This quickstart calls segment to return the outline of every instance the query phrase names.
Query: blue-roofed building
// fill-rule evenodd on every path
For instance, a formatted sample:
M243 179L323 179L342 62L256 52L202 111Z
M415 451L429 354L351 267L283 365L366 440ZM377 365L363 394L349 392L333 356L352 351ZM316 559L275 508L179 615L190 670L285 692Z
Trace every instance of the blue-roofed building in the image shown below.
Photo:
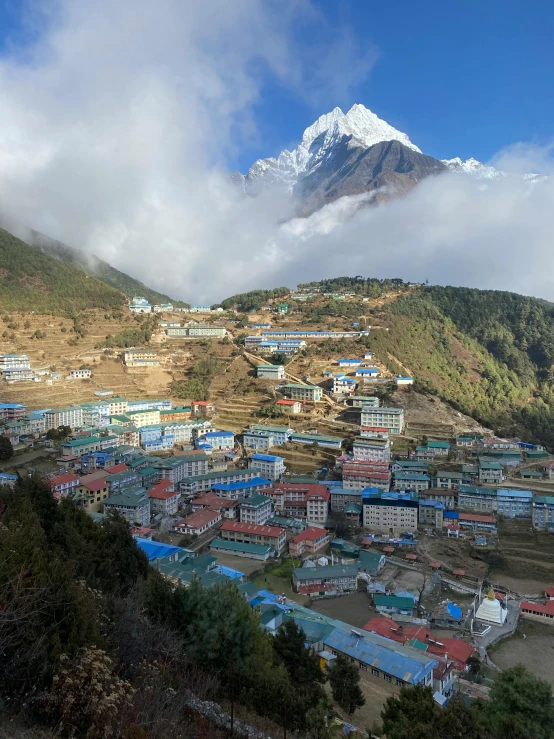
M258 453L249 458L249 467L262 476L271 480L278 480L285 472L285 468L284 457Z
M497 490L497 507L498 513L503 515L506 518L531 518L533 493L528 490L521 490L501 488Z
M161 427L158 425L153 425L139 428L140 436L140 441L143 446L148 442L157 441L161 438Z
M145 298L141 296L135 296L129 304L129 309L131 312L136 314L141 313L148 313L152 312L152 306L150 302Z
M370 332L367 330L353 332L341 331L313 331L301 330L297 331L283 330L278 331L265 331L261 334L269 339L281 338L283 339L292 338L292 339L299 338L320 339L333 338L358 338L362 336L368 336Z
M249 480L226 483L216 483L211 486L212 490L222 496L234 499L245 498L255 494L261 490L270 487L272 481L266 478L259 477L255 477Z
M457 604L450 602L446 602L440 604L434 609L429 618L431 625L446 628L461 628L464 620L462 609Z
M411 385L415 382L412 376L396 376L395 378L395 382L397 386L402 386Z
M391 640L374 634L355 629L348 631L336 627L331 634L324 638L324 646L336 656L341 654L347 657L356 664L367 676L398 687L409 685L421 684L427 686L433 686L433 669L440 663L425 653L402 646Z
M235 437L233 431L217 430L206 433L197 439L197 446L203 444L207 444L215 451L225 451L234 449Z
M275 443L274 436L268 431L266 432L258 430L249 430L243 433L243 444L245 448L255 450L268 451Z
M445 508L444 503L436 500L424 500L420 499L418 502L419 506L418 511L418 521L420 525L435 528L442 531Z
M356 377L362 377L373 378L379 376L380 372L377 368L357 368L355 374Z
M355 393L357 385L356 381L352 378L347 377L341 374L334 376L333 381L332 390L333 394L351 395Z
M7 420L16 420L25 417L26 406L21 404L13 403L0 403L0 422Z
M165 544L164 543L138 537L134 537L137 545L146 555L150 561L166 557L170 560L176 560L178 552L188 551L176 546Z
M262 435L270 435L273 439L273 445L282 445L289 441L291 436L295 431L289 427L278 426L262 425L253 425L246 433L249 434L254 434L259 433Z

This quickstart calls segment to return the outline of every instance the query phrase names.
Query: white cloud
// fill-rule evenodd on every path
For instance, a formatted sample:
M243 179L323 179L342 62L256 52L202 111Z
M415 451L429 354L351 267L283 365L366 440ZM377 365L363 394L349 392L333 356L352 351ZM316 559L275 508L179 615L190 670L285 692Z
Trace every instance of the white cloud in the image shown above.
M485 185L450 174L424 182L406 197L377 208L363 207L365 196L343 199L306 219L275 225L285 206L269 197L245 200L228 184L224 161L248 137L256 135L252 112L263 100L263 85L268 78L291 89L310 103L326 96L345 97L375 63L375 51L360 57L343 28L329 42L333 55L300 43L299 29L320 28L324 21L308 0L212 0L203 3L192 0L63 0L52 2L41 5L38 41L0 60L0 205L15 218L44 233L95 254L174 297L198 301L217 300L238 291L342 274L360 274L511 289L552 297L550 273L551 223L554 184L551 180L529 188L515 177ZM551 151L519 147L502 155L502 167L538 171Z

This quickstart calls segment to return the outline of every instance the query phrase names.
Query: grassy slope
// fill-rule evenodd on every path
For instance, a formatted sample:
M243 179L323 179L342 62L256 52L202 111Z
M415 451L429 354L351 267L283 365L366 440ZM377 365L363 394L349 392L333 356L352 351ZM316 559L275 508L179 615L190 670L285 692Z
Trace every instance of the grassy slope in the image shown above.
M37 247L30 246L1 228L0 230L0 309L7 311L13 310L58 313L64 311L92 308L117 309L123 306L125 299L121 292L90 276L73 266L64 264L45 254Z
M551 360L554 349L553 335L552 306L546 302L509 293L434 287L419 290L405 296L384 307L380 317L391 328L388 332L374 331L370 341L382 359L389 362L393 371L397 369L390 355L407 365L416 376L417 387L438 395L459 409L503 433L520 435L524 439L537 440L551 446L554 439L554 398L549 383Z

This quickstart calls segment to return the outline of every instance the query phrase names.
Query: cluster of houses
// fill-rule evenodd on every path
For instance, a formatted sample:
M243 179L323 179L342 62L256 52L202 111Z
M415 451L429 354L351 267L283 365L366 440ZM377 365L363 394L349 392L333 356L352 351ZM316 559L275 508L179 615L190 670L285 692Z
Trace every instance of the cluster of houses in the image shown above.
M284 547L284 529L272 525L272 519L255 530L254 525L240 520L240 512L230 517L225 509L219 535L211 544L211 552L197 556L192 551L151 541L138 535L137 543L147 555L152 566L176 585L187 587L196 577L206 589L231 578L250 606L258 612L262 628L273 634L288 620L294 620L303 631L308 645L318 656L321 669L329 667L342 654L359 667L364 679L383 686L387 692L396 693L402 686L421 684L433 688L435 699L442 704L454 693L454 680L466 671L470 657L475 653L474 647L459 638L437 637L428 626L395 621L387 613L414 612L415 598L409 593L392 595L374 595L374 604L379 615L371 619L361 629L354 629L351 625L316 612L282 595L276 595L246 579L242 572L218 564L217 556L220 552L263 559L268 549ZM302 594L337 594L356 590L359 578L370 572L376 575L384 568L385 556L376 552L362 552L354 564L329 565L327 557L320 557L317 564L310 560L305 561L309 566L293 569L293 585ZM328 536L325 530L307 528L288 542L291 553L302 551L316 552ZM450 603L447 617L459 626L461 622L461 609ZM199 500L198 505L209 502Z
M20 382L41 382L44 380L46 385L52 385L54 381L58 381L64 379L63 373L53 371L48 367L32 368L29 356L25 354L10 353L0 354L0 379L9 384ZM88 368L71 369L65 378L69 380L84 379L90 379L92 376L92 370Z

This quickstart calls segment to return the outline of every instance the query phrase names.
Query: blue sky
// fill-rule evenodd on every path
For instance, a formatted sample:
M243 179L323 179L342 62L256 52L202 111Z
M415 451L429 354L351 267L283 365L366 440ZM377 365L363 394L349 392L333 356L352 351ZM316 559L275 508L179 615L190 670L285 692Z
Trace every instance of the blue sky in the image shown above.
M369 0L322 0L316 4L327 22L300 28L298 41L321 49L322 58L334 34L347 29L360 50L374 50L376 61L366 78L345 93L329 92L321 84L316 101L305 102L301 91L291 92L268 79L255 112L259 136L242 148L232 165L244 171L254 159L278 153L281 148L297 141L303 129L322 113L338 105L346 111L354 102L362 103L400 130L405 131L423 151L438 158L471 157L486 161L502 148L520 141L542 143L550 142L554 133L554 8L549 0L537 0L531 4L513 0L468 0L464 2L397 0L386 3Z
M424 0L231 0L0 0L0 205L13 220L95 255L173 297L203 302L251 289L336 276L336 253L348 253L346 273L515 290L554 299L552 260L554 176L531 188L517 176L486 183L450 174L422 182L410 195L374 209L359 209L348 197L307 218L283 223L289 207L282 197L242 198L227 176L229 169L245 171L256 158L274 155L297 144L304 128L333 107L362 103L409 136L424 152L439 158L472 156L485 162L505 148L523 142L499 163L501 170L554 175L553 16L551 1L536 0L531 6L512 0ZM528 259L522 269L522 247Z
M238 139L237 146L227 154L227 167L245 171L256 158L275 155L283 148L295 145L306 125L337 105L346 111L353 103L362 103L409 136L423 151L438 158L473 157L485 162L506 146L522 141L543 144L551 142L554 132L554 48L554 11L550 0L537 0L530 6L517 0L468 0L461 2L398 0L386 3L369 0L315 0L303 24L299 24L293 42L304 67L304 85L296 86L282 83L262 68L258 72L263 81L260 97L254 108L255 133ZM38 28L29 25L29 13L23 22L23 10L38 6L31 0L0 0L0 53L26 47L38 35ZM350 68L360 66L359 78L341 87L335 78L332 84L326 84L325 68L332 69L337 40L347 46L346 63ZM310 64L315 72L310 85ZM370 58L366 69L362 60Z

